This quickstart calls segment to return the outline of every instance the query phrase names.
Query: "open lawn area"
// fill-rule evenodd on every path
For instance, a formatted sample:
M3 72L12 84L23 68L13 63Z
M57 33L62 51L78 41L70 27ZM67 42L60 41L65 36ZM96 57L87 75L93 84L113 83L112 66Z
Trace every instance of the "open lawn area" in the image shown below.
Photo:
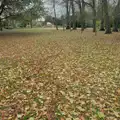
M120 120L120 33L114 33L109 35L105 35L104 32L98 32L97 36L90 30L87 29L81 34L80 30L72 31L65 31L59 30L59 31L47 29L46 30L38 29L24 30L20 30L3 32L0 33L0 120Z

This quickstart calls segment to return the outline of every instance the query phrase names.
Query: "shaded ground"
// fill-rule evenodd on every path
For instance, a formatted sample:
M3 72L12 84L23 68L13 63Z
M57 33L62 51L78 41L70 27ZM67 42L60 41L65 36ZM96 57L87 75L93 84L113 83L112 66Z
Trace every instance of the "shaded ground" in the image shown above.
M40 33L35 31L34 33L28 32L20 32L0 33L0 119L7 120L44 120L47 118L50 120L54 120L55 117L58 120L118 120L120 119L120 51L120 33L115 33L111 35L105 35L101 31L96 37L92 32L88 30L82 34L78 31L67 31L63 32L63 31L46 30L46 31Z

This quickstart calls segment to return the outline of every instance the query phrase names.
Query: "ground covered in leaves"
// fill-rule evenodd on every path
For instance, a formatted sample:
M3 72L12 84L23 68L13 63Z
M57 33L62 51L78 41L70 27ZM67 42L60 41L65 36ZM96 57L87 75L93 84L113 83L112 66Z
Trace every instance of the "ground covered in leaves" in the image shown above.
M33 30L34 32L30 31L26 32L25 31L21 32L20 31L14 32L0 33L0 120L120 120L120 33L114 33L111 35L106 35L100 31L96 37L90 30L86 30L82 35L79 30L75 31L65 31L45 30L37 31Z

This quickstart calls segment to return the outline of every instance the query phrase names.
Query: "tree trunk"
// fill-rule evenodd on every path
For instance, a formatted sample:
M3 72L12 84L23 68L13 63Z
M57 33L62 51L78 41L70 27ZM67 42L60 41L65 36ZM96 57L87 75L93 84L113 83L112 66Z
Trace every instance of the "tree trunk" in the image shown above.
M105 34L111 34L112 32L111 31L110 18L110 17L106 15L106 21L105 19L106 23L106 29Z
M76 30L76 22L75 13L75 9L73 0L70 1L70 2L72 9L72 24L73 30Z
M1 3L0 8L0 16L1 16L5 9L4 10L7 0L2 0L4 1L0 2Z
M56 22L57 19L56 10L55 6L56 8L55 3L56 5L55 0L53 0L53 4L54 14L54 23L57 31L58 29L57 20Z
M105 31L104 24L104 18L101 19L100 27L100 31Z
M32 18L32 10L30 10L30 27L33 28L33 24L32 21L33 23Z
M113 28L113 32L118 32L118 18L114 18L114 23Z
M0 31L4 30L3 29L2 26L3 28L1 18L0 20Z
M105 17L105 27L106 29L105 34L111 34L112 33L111 30L110 19L108 11L108 1L106 0L102 0L104 9Z
M79 10L80 15L81 17L82 11L81 1L79 0L77 1Z
M118 25L119 17L118 17L120 6L120 0L118 0L118 2L115 8L114 13L114 19L113 30L114 32L118 32Z
M102 11L101 12L101 20L100 27L100 31L105 31L104 24L104 11L103 6L103 2L100 4L102 4L101 7Z
M94 16L93 21L93 32L97 33L96 32L96 4L95 0L93 0L93 18Z
M31 19L30 23L30 27L33 28L32 19Z
M65 30L65 25L64 16L62 16L61 19L62 19L62 23L63 31Z
M100 31L105 31L104 24L104 18L102 18L101 21L100 27Z
M70 23L69 18L70 20L69 11L69 1L68 0L64 1L66 2L66 29L70 29Z
M1 3L0 8L0 17L2 16L2 14L4 11L5 5L7 0L3 0ZM0 18L0 31L4 30L3 29L2 22L1 18Z
M84 31L85 27L85 4L84 0L82 0L82 4L81 17L81 32Z
M93 32L96 32L96 19L94 17L93 22Z
M80 15L79 20L80 24L82 21L82 9L81 0L77 0L77 2L79 10L79 17Z

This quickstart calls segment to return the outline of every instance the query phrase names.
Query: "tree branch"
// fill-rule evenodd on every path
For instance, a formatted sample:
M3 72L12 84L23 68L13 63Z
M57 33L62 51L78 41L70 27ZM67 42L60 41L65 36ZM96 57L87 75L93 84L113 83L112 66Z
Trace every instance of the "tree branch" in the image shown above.
M92 8L93 8L93 5L90 3L84 1L84 3Z
M0 7L1 11L0 9L0 16L1 16L5 8L5 6L6 0L3 0Z

